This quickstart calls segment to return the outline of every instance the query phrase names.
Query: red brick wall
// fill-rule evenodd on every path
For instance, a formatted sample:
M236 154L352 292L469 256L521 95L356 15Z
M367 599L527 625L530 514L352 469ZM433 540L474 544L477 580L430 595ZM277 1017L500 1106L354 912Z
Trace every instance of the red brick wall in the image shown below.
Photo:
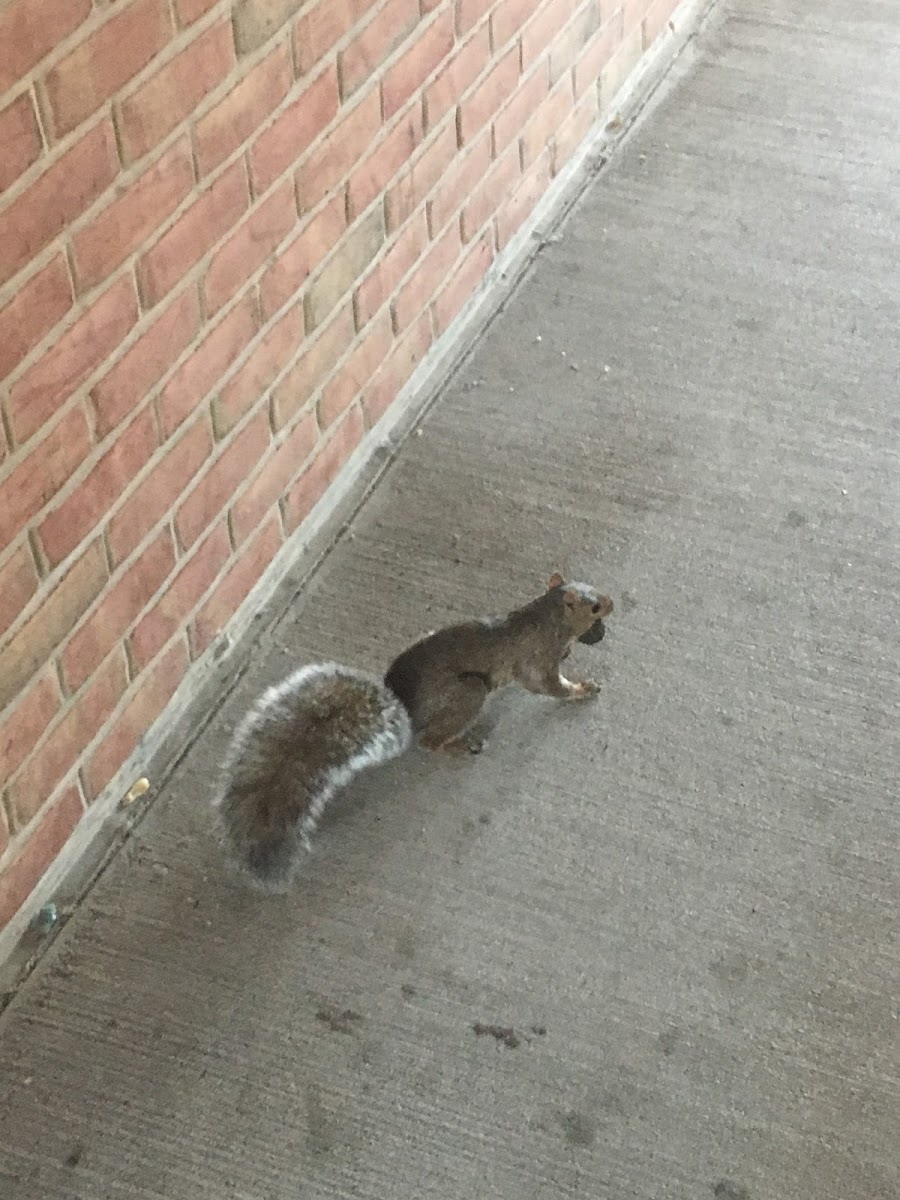
M99 797L278 551L468 298L676 6L670 0L207 0L6 0L0 17L0 929L13 915L89 806Z

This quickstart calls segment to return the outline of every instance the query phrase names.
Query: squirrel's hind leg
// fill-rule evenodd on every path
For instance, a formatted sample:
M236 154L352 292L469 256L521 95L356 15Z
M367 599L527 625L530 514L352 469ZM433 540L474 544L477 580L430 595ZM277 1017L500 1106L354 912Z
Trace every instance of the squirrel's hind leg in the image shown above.
M489 693L486 683L478 677L469 676L457 680L444 692L441 705L432 713L420 736L420 744L425 748L451 754L478 754L484 747L486 741L468 733L468 729L477 718Z

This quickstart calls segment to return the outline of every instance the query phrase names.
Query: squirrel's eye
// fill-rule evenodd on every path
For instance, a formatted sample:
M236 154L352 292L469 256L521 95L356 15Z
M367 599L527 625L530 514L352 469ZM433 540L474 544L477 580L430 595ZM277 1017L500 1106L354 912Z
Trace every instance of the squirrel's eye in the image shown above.
M593 605L591 610L593 614L599 614L601 610L602 605L598 602Z

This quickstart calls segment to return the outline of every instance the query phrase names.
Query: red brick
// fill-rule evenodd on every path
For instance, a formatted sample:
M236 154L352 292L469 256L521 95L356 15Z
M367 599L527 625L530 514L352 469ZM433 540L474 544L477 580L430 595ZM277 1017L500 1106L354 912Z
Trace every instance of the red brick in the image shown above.
M191 625L191 646L194 659L203 653L237 611L274 558L282 543L281 524L276 514L265 522L252 543L245 549L200 609Z
M153 661L194 609L223 569L231 554L231 546L225 522L220 522L183 562L177 574L171 579L160 597L136 625L129 639L130 655L136 671L142 671Z
M353 26L358 18L359 5L352 0L321 0L299 18L294 27L294 39L296 50L296 59L300 73L308 73L323 59L326 54Z
M502 250L528 217L549 186L551 175L552 154L549 147L525 176L514 194L504 204L498 215L498 248Z
M0 789L12 777L34 748L61 707L61 696L58 682L52 667L45 670L20 697L14 709L0 724Z
M113 367L93 388L90 394L94 412L97 438L102 439L130 415L172 364L194 339L200 327L200 308L196 289L192 286L174 300Z
M116 121L125 163L133 162L149 152L183 121L194 112L203 99L222 83L236 62L230 23L223 21L202 33L182 51L127 97L115 103ZM198 137L198 160L202 165L201 144Z
M183 641L178 641L138 683L134 693L97 750L92 754L83 775L88 800L95 800L143 739L174 694L183 678L189 664L187 649Z
M403 279L423 254L428 244L428 230L424 214L418 214L400 234L381 260L363 280L355 293L355 308L357 327L361 328L366 325L397 289Z
M120 647L106 662L82 694L71 703L62 718L50 732L28 763L9 786L8 803L14 827L21 828L27 824L74 766L82 753L93 740L112 713L128 686L127 668L123 651Z
M195 22L222 0L174 0L174 6L179 27L185 27Z
M361 409L354 404L331 437L287 494L283 502L283 516L286 535L292 533L310 513L314 506L323 495L362 438L364 431Z
M0 649L0 712L14 699L46 664L57 647L66 637L106 584L108 573L102 544L99 539L89 546L77 562L54 583L48 586L39 606Z
M12 277L55 237L75 220L112 182L118 172L118 159L112 123L105 119L59 158L0 215L0 286Z
M587 0L587 4L581 0L581 8L575 14L551 45L549 58L551 86L555 85L574 65L597 29L599 21L599 6L592 0ZM575 0L576 6L580 0Z
M300 211L313 210L327 194L344 181L375 140L382 126L380 98L378 88L373 86L353 109L343 112L342 119L308 153L296 172L297 195Z
M527 170L553 141L557 132L574 109L571 77L565 76L535 112L523 131L521 146L523 171Z
M255 66L205 115L197 121L195 132L198 165L202 175L209 173L246 141L286 97L292 85L293 75L289 49L284 43L275 47L270 54Z
M548 67L544 62L526 78L522 82L514 95L497 116L493 124L495 152L498 156L517 139L532 116L549 93L550 88Z
M39 527L39 536L42 548L51 566L55 566L71 553L98 525L156 450L158 442L156 424L152 409L148 406L117 439L96 464L87 476L64 501L47 516Z
M249 206L249 192L244 163L239 160L218 177L177 220L174 224L138 262L137 273L143 299L148 307L158 303L177 283L232 227Z
M467 144L496 114L508 97L512 95L518 85L519 75L519 60L518 47L513 45L499 60L488 74L459 105L459 133L462 146Z
M386 70L381 82L384 117L388 119L401 109L448 57L454 45L453 21L451 12L447 9L422 31L395 63Z
M648 49L660 34L669 29L670 19L678 6L679 0L656 0L649 9L643 19L642 28L644 50Z
M437 235L473 193L491 168L491 133L489 128L477 139L465 153L457 157L444 176L439 190L428 203L429 224L433 238Z
M436 241L398 293L392 305L397 333L406 329L417 318L450 273L462 250L459 227L452 223Z
M1 799L0 801L0 859L2 859L6 852L10 841L10 833L8 820ZM2 867L0 867L0 907L3 903L4 889L2 874Z
M194 180L192 159L189 139L184 138L173 146L151 167L140 176L73 238L73 262L77 289L82 293L100 284L130 255L142 246L151 236L175 211L192 190Z
M117 513L112 516L108 528L108 541L114 563L119 564L127 558L151 528L169 512L211 455L213 447L212 435L207 419L201 419L194 424L166 453L151 469Z
M340 239L346 228L344 196L339 194L308 222L298 237L280 252L275 262L266 270L260 282L260 294L263 316L266 320L297 294L310 273L315 270Z
M0 157L0 194L17 179L39 158L42 151L42 141L31 93L24 93L0 112L0 144L3 148L3 153Z
M36 593L38 586L38 575L32 555L27 544L23 542L0 568L0 639L4 636L13 623L18 619L31 597Z
M126 277L119 280L82 315L47 353L31 367L11 389L8 410L11 428L17 443L23 443L51 418L80 385L120 343L137 321L137 304L131 279Z
M474 239L486 223L490 221L499 209L504 199L509 196L517 184L520 177L519 156L518 146L512 144L493 164L479 185L473 190L471 198L462 210L462 239L467 243Z
M320 429L324 431L334 424L338 419L360 395L367 383L384 362L393 343L393 335L390 314L384 311L367 329L360 343L323 389L317 408Z
M205 338L185 362L177 369L160 394L158 406L164 437L168 438L185 420L200 408L205 398L255 336L258 328L258 324L252 295L246 295Z
M462 37L483 20L494 6L497 0L455 0L455 25L458 36Z
M384 6L350 44L338 56L342 99L346 99L367 79L377 74L381 65L419 22L420 16L418 0L388 0Z
M410 328L404 337L395 343L386 360L370 382L362 397L362 405L367 424L371 428L379 420L407 382L431 345L431 321L429 312L424 312Z
M42 877L54 861L76 826L83 812L83 807L79 790L73 784L47 810L11 863L5 865L0 874L0 929L6 927L34 890Z
M224 386L212 406L214 428L217 439L224 437L254 405L262 403L269 387L294 356L303 339L304 327L302 304L298 305L286 313L258 343L245 363Z
M511 39L518 40L524 27L535 13L541 0L499 0L490 17L493 45L497 54Z
M385 211L388 231L393 232L404 224L443 178L457 154L456 130L454 121L447 121L424 148L410 168L385 192Z
M461 97L489 65L491 60L490 40L488 25L484 24L462 45L458 47L432 82L424 90L426 128L430 130L439 124L445 115L455 108Z
M91 15L91 0L55 0L51 5L44 0L13 0L0 10L0 47L4 48L0 61L0 94L4 93L21 80L40 60L57 46Z
M292 180L286 180L265 200L261 202L213 255L203 280L203 290L207 313L212 316L237 293L246 281L276 249L297 223L297 212Z
M173 35L167 0L134 0L131 4L113 11L99 28L47 73L45 84L55 134L59 137L73 129L90 115L149 63Z
M274 390L271 403L273 427L277 430L282 429L299 412L306 406L316 391L333 370L334 366L354 339L354 327L352 309L349 304L338 311Z
M589 87L595 89L603 68L611 59L619 43L621 35L621 12L617 12L615 16L608 20L587 44L574 67L574 87L576 98L581 96Z
M438 337L446 332L467 301L475 294L493 260L493 232L489 230L467 250L461 263L432 304L435 333Z
M70 693L78 691L126 632L175 568L176 559L171 529L167 525L113 584L109 586L95 610L75 633L63 651L61 658L64 681Z
M263 462L259 472L234 504L231 511L231 526L236 545L240 545L258 529L266 516L274 507L299 472L304 462L314 450L319 436L315 414L309 411L287 431L286 435Z
M522 68L527 71L536 60L546 53L547 48L560 31L564 29L573 16L578 0L547 0L522 31Z
M257 138L250 151L251 175L256 193L261 194L304 153L337 114L339 102L336 71L333 65L329 65Z
M0 483L0 550L5 549L69 479L88 455L91 447L90 431L84 409L79 406L65 416L59 423Z
M421 106L417 103L412 104L351 176L348 185L348 209L351 221L364 212L385 189L412 155L423 139L424 129Z
M175 525L181 547L184 551L190 548L226 507L267 450L270 441L268 413L262 410L232 439L202 477L177 511Z
M0 312L0 378L5 378L62 318L72 305L72 290L64 258L59 254L18 290L10 301Z
M591 88L582 98L556 135L553 153L552 171L555 176L572 156L592 127L598 116L598 100L596 88Z

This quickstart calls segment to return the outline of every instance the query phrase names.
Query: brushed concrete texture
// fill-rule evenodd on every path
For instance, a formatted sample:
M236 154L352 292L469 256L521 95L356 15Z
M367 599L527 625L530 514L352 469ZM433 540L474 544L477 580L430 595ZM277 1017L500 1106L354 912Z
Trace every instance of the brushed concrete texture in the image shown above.
M891 0L730 0L702 33L694 60L599 176L452 383L286 618L264 637L251 667L5 1014L0 1027L0 1194L6 1200L333 1200L566 1200L895 1200L900 1194L900 980L897 780L900 776L898 287L900 12ZM602 645L577 651L577 667L603 681L600 701L585 708L509 693L490 707L491 741L483 757L459 764L415 754L357 783L328 813L304 879L288 897L251 896L223 870L207 810L217 761L250 695L300 661L331 656L373 668L433 624L528 598L555 566L593 580L619 602Z

